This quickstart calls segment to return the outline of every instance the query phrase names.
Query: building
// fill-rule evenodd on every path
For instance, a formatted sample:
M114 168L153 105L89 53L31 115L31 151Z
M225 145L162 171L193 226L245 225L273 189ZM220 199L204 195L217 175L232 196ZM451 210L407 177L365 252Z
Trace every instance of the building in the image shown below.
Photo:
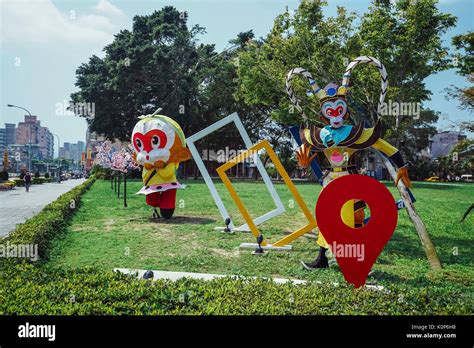
M41 126L40 122L37 118L37 116L29 115L25 115L25 119L24 122L20 122L16 131L16 144L20 144L24 145L31 144L35 144L39 145L40 152L35 156L39 159L52 158L54 157L54 138L52 134L47 127Z
M81 141L79 141L75 144L70 144L70 159L72 159L73 160L75 164L77 164L81 162L82 152L86 151L85 150L85 143Z
M3 153L3 152L6 147L6 129L4 128L0 128L0 152Z
M16 124L9 123L5 123L5 128L6 146L17 143L16 142Z
M97 147L103 143L106 139L104 136L96 134L95 132L91 132L88 127L86 134L86 140L85 149L86 157L86 161L85 165L87 170L91 168L97 153Z
M38 158L37 159L41 157L41 150L38 144L24 145L26 144L11 144L6 148L11 156L12 160L11 165L17 169L28 168L29 161L33 159ZM31 152L31 158L30 155L30 150ZM16 159L19 158L19 160Z
M64 142L62 147L60 147L59 151L59 155L61 159L70 160L72 165L71 168L77 170L81 168L82 153L85 152L85 142L79 141L75 143Z
M443 131L434 135L430 140L430 153L433 158L437 158L445 156L449 154L454 147L458 142L466 139L467 137L463 133L456 131Z
M54 156L54 137L47 127L39 127L38 130L38 143L43 158L53 158Z
M25 115L24 122L18 122L18 128L16 134L16 144L20 144L24 145L29 144L38 144L38 127L40 126L40 122L38 121L36 116Z
M60 147L59 152L59 157L65 159L70 159L70 143L68 142L64 142L62 147Z

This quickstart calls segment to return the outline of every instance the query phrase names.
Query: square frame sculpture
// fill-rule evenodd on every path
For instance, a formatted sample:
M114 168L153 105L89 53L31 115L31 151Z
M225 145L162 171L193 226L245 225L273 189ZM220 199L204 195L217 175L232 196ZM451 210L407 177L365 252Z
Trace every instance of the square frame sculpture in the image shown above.
M269 249L274 248L285 248L293 240L311 231L312 229L317 227L316 221L311 212L308 208L276 154L267 140L264 140L259 143L249 148L247 151L243 152L231 160L217 168L217 172L221 178L242 215L250 228L252 234L256 237L260 236L260 232L254 223L248 211L238 195L226 173L226 171L244 160L250 156L254 155L262 149L266 150L277 171L283 179L285 183L303 212L308 221L306 225L293 232L289 235L270 245L269 246L265 239L261 245ZM256 244L243 243L240 247L252 247Z
M192 154L194 160L203 178L206 183L213 198L224 221L231 217L223 203L221 198L199 153L196 147L195 142L203 138L221 128L229 124L234 123L242 138L247 149L253 146L249 136L243 125L237 113L232 114L220 120L191 136L186 139L187 145ZM264 214L251 221L255 226L268 220L285 212L286 210L269 176L257 155L255 162L258 170L277 208ZM248 222L236 228L231 219L229 225L230 229L240 231L251 231Z

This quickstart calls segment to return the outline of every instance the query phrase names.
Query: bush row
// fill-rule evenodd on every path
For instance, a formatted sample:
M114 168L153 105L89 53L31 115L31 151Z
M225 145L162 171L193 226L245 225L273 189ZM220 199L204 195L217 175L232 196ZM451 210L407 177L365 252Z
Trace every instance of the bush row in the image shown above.
M49 183L53 180L51 178L39 177L33 177L31 183L34 184L38 184ZM25 182L24 179L14 178L16 179L10 179L16 183L16 186L24 187L25 186Z
M94 183L95 178L91 177L82 184L62 195L53 202L49 204L38 214L32 218L28 219L25 223L21 224L12 232L8 238L3 240L2 243L8 240L12 244L37 244L39 255L45 258L48 245L53 238L64 230L68 219L74 212L77 208L82 194L86 190Z
M114 171L109 168L105 168L101 166L96 164L91 170L90 174L95 176L98 179L110 179L117 175L123 176L123 173L120 173L116 171ZM129 178L133 179L137 178L141 179L141 171L138 169L134 170L129 170L127 174L126 174L128 179Z
M469 294L458 290L439 289L435 287L417 288L395 288L385 292L366 289L356 289L346 284L338 285L309 283L304 285L284 284L276 284L271 280L244 278L222 278L211 281L184 279L175 282L164 280L140 280L128 275L89 268L73 270L58 270L40 267L24 262L3 261L0 277L0 314L31 315L96 315L100 314L119 315L316 315L396 315L471 314Z
M399 286L382 291L355 289L350 285L344 284L338 285L309 283L305 285L279 284L264 279L236 278L222 278L208 282L200 280L183 279L176 282L139 280L132 276L90 268L69 270L53 269L47 264L36 264L20 260L0 258L0 315L95 315L99 314L120 315L287 315L374 315L408 315L469 314L473 311L471 293L457 289L438 288L433 286L416 288ZM7 240L12 244L39 244L39 254L45 258L49 241L63 231L68 220L78 206L80 196L95 182L94 177L60 197L48 206L39 214L18 227ZM70 203L73 199L75 203L73 210Z
M0 183L0 191L4 190L8 190L14 188L16 185L17 184L13 181L5 181Z

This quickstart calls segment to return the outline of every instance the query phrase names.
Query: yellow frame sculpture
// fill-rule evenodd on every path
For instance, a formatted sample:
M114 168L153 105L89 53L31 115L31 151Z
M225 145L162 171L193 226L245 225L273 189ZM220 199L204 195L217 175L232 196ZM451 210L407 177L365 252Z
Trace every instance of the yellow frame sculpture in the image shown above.
M267 140L263 140L238 155L229 161L217 168L217 172L234 201L254 236L258 237L260 233L251 216L238 195L226 173L226 171L245 160L259 151L263 149L267 152L277 171L283 179L285 183L308 220L308 224L295 231L274 243L270 246L277 247L283 247L299 237L309 232L313 229L317 227L317 223L311 212L308 208L276 154ZM265 239L261 244L263 246L269 246Z

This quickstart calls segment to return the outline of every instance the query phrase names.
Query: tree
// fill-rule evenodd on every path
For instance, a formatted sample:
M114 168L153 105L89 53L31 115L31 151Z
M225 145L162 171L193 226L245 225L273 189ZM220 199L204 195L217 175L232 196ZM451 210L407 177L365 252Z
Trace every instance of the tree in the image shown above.
M440 13L436 6L436 1L422 0L416 2L398 1L394 4L388 1L376 1L370 7L367 13L363 14L359 24L355 23L356 15L339 6L335 17L324 17L323 11L326 1L303 1L293 16L286 12L278 16L270 33L261 41L248 46L240 55L239 78L239 95L249 105L260 104L266 106L274 119L283 124L301 124L301 118L287 98L284 87L285 75L292 68L299 66L308 68L321 87L330 82L340 83L346 64L359 55L370 55L379 58L387 68L389 79L388 99L397 102L422 103L429 99L431 93L422 81L431 74L449 68L447 48L443 47L441 37L457 21L452 15ZM374 115L380 91L380 79L375 68L362 66L353 72L350 100L353 122L358 122ZM398 147L407 139L417 143L427 143L429 135L435 133L435 128L431 126L437 119L437 113L425 109L418 117L384 117L385 136ZM311 122L318 124L318 102L314 99L308 99L301 104ZM303 96L309 88L305 80L294 86L296 93ZM405 156L410 151L420 151L417 147L401 147ZM416 154L410 153L405 157L414 158Z
M452 66L456 68L458 74L465 77L472 86L461 88L453 85L449 88L446 89L448 100L455 98L461 102L460 109L466 109L472 112L474 108L474 88L472 84L474 81L474 32L471 31L465 34L454 36L452 40L452 44L458 52L454 57ZM459 128L474 132L474 121L462 121Z
M187 13L178 11L174 7L168 6L148 16L135 16L133 20L133 30L121 30L115 37L114 41L104 48L105 55L103 59L93 56L76 70L76 85L81 91L71 94L72 103L92 102L96 104L94 117L88 120L91 130L104 135L109 139L128 140L138 116L151 113L161 107L163 113L178 121L187 135L216 117L212 112L214 105L203 104L199 91L205 74L209 72L211 58L216 55L213 45L198 45L195 37L205 31L197 25L190 29L187 25ZM89 116L79 112L78 116Z
M355 23L356 14L347 12L345 8L339 6L335 17L324 18L322 9L326 2L315 0L302 2L293 16L288 11L278 16L271 31L265 39L252 45L240 54L239 77L239 95L250 105L259 104L267 106L275 120L284 124L299 124L302 120L290 104L285 92L284 84L286 72L295 67L303 67L309 70L320 86L330 82L340 83L346 64L357 56L366 55L377 57L386 67L390 83L387 98L397 103L421 103L429 99L431 94L422 81L432 74L449 68L448 49L442 46L442 35L455 24L456 18L449 14L440 13L434 0L398 1L394 4L390 1L374 1L367 13L362 15L359 24ZM418 144L421 139L427 144L429 134L435 131L431 124L437 120L437 113L425 110L407 117L397 114L395 118L384 117L386 138L399 148L403 139L413 140L414 144L400 148L406 157L415 157L416 153L406 153L419 151ZM354 71L351 78L349 101L353 122L369 122L374 119L380 92L380 78L376 70L368 66L362 66ZM399 183L399 190L422 243L431 267L436 270L442 267L423 223L417 214L403 185ZM311 123L319 123L318 101L311 99L301 104ZM294 84L295 92L302 97L309 88L305 80ZM394 180L396 175L392 164L384 157L386 166Z
M151 113L161 106L163 113L178 121L186 135L191 135L232 112L238 112L253 141L261 138L261 134L270 128L275 130L278 126L274 124L267 126L269 115L264 106L258 105L249 106L233 96L237 90L237 66L236 59L239 53L254 36L251 30L240 34L230 42L230 47L220 53L215 52L214 45L197 45L197 36L204 32L204 28L197 26L187 29L187 14L178 12L174 7L166 7L148 16L135 16L132 31L124 30L117 34L113 42L104 49L106 53L104 60L94 55L77 69L77 85L81 90L71 95L72 102L96 102L95 117L89 120L91 130L104 135L111 140L116 138L127 141L139 115ZM202 141L204 149L219 149L230 145L236 150L243 149L244 145L236 129L226 127ZM277 150L288 143L277 141L281 135L273 136L273 132L266 131ZM88 116L79 112L78 116Z

